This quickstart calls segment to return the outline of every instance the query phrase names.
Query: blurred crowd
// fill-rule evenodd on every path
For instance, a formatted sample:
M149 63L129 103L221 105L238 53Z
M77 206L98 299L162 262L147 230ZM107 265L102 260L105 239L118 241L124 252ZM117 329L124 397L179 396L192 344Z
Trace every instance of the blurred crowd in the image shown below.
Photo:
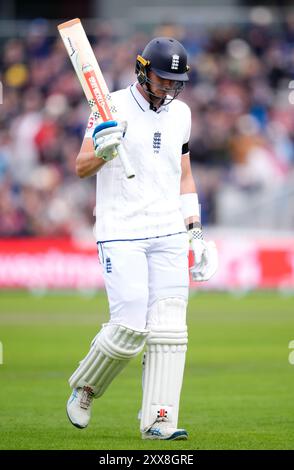
M135 81L134 66L136 56L152 36L174 36L183 43L189 53L190 80L181 97L191 107L193 120L190 148L202 209L203 224L217 224L221 222L218 201L229 187L243 194L259 194L284 185L294 168L294 18L290 15L284 22L254 21L244 24L209 28L188 26L184 28L170 24L158 26L149 34L140 31L121 36L107 23L97 23L97 28L92 28L90 38L110 89L115 90L126 86ZM75 174L75 158L80 148L89 112L82 91L60 39L50 31L46 20L39 19L31 22L25 37L0 40L1 81L3 86L3 102L0 106L0 236L63 236L82 237L88 235L95 221L93 211L95 204L95 177L81 181Z

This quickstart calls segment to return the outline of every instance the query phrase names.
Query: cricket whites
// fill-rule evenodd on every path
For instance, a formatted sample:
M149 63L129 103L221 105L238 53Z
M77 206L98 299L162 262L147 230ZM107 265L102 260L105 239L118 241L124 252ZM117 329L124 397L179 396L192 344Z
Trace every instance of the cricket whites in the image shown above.
M58 29L79 80L97 124L107 121L116 119L117 109L114 104L102 73L80 20L77 18L58 25ZM121 144L118 148L118 153L122 163L127 178L132 178L136 175Z

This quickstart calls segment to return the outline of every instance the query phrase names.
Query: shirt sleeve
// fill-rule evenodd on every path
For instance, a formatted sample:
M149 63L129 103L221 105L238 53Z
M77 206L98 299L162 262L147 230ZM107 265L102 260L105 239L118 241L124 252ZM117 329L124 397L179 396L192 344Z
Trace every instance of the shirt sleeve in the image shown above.
M189 153L189 142L185 143L182 147L182 155L184 155L188 153Z
M186 114L184 122L185 123L184 126L183 141L183 145L188 144L189 140L190 140L191 128L191 111L189 107L187 105L186 107Z

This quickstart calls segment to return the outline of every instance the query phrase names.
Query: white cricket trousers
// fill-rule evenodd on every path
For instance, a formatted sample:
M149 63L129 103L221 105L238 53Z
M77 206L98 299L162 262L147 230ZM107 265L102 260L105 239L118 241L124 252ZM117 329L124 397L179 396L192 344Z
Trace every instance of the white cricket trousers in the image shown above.
M189 245L187 232L140 240L98 242L98 249L100 262L103 266L103 273L110 311L110 323L118 323L134 329L143 330L146 326L149 312L152 305L160 299L174 297L188 299L189 278L188 263L188 253Z

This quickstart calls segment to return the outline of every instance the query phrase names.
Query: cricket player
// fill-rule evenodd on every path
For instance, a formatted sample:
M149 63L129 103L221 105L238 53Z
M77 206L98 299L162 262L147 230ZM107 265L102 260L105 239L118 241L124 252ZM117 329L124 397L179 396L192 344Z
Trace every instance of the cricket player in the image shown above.
M69 380L72 393L67 404L67 413L72 425L84 429L89 423L93 399L100 397L127 363L146 347L143 363L143 398L139 417L142 439L174 440L187 438L186 430L178 427L179 406L187 345L186 309L188 297L189 275L188 261L189 241L194 254L194 266L190 269L193 280L206 281L216 272L218 262L215 243L204 241L200 219L198 200L189 160L189 140L191 125L191 113L188 106L176 98L188 80L187 54L182 44L173 38L159 37L150 41L136 62L137 81L126 89L113 93L113 99L119 110L119 119L95 126L93 116L89 118L88 126L76 163L77 175L82 178L97 174L96 233L100 261L103 266L103 272L110 310L110 318L93 340L89 351ZM135 179L126 179L117 150L119 145L123 146L135 171Z

